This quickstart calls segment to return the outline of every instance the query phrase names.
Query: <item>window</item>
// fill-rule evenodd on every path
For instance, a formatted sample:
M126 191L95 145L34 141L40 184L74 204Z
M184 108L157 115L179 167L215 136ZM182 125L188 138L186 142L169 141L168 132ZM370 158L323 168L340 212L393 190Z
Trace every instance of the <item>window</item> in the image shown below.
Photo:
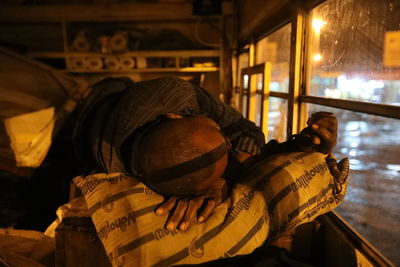
M233 106L240 111L241 111L244 117L247 117L247 91L249 82L248 79L249 77L246 75L242 77L241 78L240 72L241 74L241 69L245 68L249 66L249 53L248 52L244 53L243 53L238 56L238 62L236 84L235 91L233 95Z
M344 202L336 211L382 253L395 263L400 263L398 252L400 245L400 119L400 109L395 107L400 105L400 2L375 0L367 1L329 0L310 11L308 50L308 95L316 97L308 99L311 103L306 105L309 114L316 111L323 110L334 112L337 116L340 124L338 138L338 144L334 152L338 158L349 157L352 171L347 194Z
M400 28L399 21L400 3L395 1L357 1L331 0L314 9L311 13L311 23L309 49L310 53L310 79L309 94L318 96L388 104L400 106Z
M256 43L255 52L255 65L260 64L268 61L271 65L271 73L270 90L278 92L288 92L289 72L290 48L291 24L287 24L287 25L267 36Z
M254 44L254 49L249 51L248 58L254 58L254 65L241 66L241 76L247 80L241 95L243 115L261 125L269 140L273 138L283 141L292 130L281 127L293 127L293 132L297 132L303 128L307 117L317 111L329 111L335 113L339 121L338 145L333 153L339 158L348 157L351 165L351 175L345 201L336 211L357 231L396 265L400 265L400 255L398 251L400 244L400 54L400 0L328 0L310 10L305 0L305 13L300 12L291 18L291 23L268 35ZM262 86L256 86L253 92L260 95L252 101L252 83L260 84L262 79ZM256 105L255 116L251 116L252 105Z
M287 140L286 135L287 136L286 132L287 126L286 128L287 114L287 108L288 102L286 99L275 97L270 97L269 105L268 118L268 140L275 139L281 142Z
M287 136L287 128L286 121L288 100L289 76L290 46L291 24L288 24L262 39L255 44L255 65L247 68L242 68L242 96L241 94L242 103L241 110L244 116L253 121L262 128L268 140L273 139L280 141L284 141Z

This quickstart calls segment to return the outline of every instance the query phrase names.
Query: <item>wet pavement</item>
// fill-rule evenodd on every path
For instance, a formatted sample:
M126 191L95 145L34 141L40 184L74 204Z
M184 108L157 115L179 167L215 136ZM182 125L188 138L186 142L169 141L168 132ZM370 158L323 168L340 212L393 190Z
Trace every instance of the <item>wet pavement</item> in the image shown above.
M400 266L400 145L400 121L375 117L367 115L357 118L351 118L345 115L338 115L339 123L338 145L334 152L338 159L349 157L351 171L347 194L344 203L335 210L354 228L377 249L397 266Z

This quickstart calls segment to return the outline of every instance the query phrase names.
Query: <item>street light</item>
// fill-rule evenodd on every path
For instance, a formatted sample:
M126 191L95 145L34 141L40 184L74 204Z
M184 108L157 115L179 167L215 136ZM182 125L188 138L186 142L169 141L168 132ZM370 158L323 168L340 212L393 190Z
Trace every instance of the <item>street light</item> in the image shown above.
M312 22L312 27L318 35L319 34L320 34L321 29L327 22L320 19L313 19Z

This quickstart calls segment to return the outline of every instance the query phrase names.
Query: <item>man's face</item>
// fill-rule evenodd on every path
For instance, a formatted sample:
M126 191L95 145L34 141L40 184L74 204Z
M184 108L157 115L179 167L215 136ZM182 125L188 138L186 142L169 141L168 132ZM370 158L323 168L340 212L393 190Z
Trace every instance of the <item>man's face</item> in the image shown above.
M221 178L227 166L228 156L228 152L230 148L230 144L228 139L224 137L217 124L209 118L205 117L184 117L174 114L169 114L166 121L160 127L158 132L154 132L154 136L150 135L149 139L155 141L148 143L144 142L144 147L152 152L158 152L146 155L151 155L148 160L142 156L143 164L147 164L145 170L145 174L150 185L162 192L161 189L173 195L180 194L196 196L208 197L212 198L225 195L227 191L227 186L225 180Z
M195 193L196 196L201 196L206 198L210 198L221 197L222 200L226 197L228 190L228 186L225 179L222 176L227 166L227 155L226 157L217 162L215 172L202 183L196 186ZM193 118L197 123L198 127L201 127L215 129L219 132L221 140L226 143L228 153L231 148L230 140L222 133L220 128L218 124L210 118L206 117L197 117ZM165 116L170 119L179 119L184 117L177 114L169 113ZM203 142L207 142L207 140L203 140Z
M212 120L208 118L204 117L199 117L199 125L203 125L201 126L207 128L209 127L214 130L217 130L219 134L219 142L225 143L226 149L226 155L215 163L215 169L212 175L197 187L196 191L199 192L195 195L200 196L207 198L218 198L222 200L226 198L228 191L228 185L226 181L222 176L223 175L228 164L228 155L231 145L229 140L221 131L219 125ZM207 140L204 140L205 143Z
M211 183L204 187L197 190L198 192L194 195L200 197L218 199L222 200L226 198L228 193L228 185L225 179L220 176L216 176L210 179Z

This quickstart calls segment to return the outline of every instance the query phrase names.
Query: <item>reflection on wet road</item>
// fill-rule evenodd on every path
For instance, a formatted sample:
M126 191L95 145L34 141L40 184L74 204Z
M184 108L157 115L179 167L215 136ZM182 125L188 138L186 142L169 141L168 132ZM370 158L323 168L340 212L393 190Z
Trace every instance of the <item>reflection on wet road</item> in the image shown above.
M348 118L337 116L340 122L338 144L335 153L338 159L345 157L350 158L351 170L348 190L344 203L335 210L372 244L396 265L400 265L400 223L400 121L388 119L378 119L370 120L372 116L364 115L368 118Z

